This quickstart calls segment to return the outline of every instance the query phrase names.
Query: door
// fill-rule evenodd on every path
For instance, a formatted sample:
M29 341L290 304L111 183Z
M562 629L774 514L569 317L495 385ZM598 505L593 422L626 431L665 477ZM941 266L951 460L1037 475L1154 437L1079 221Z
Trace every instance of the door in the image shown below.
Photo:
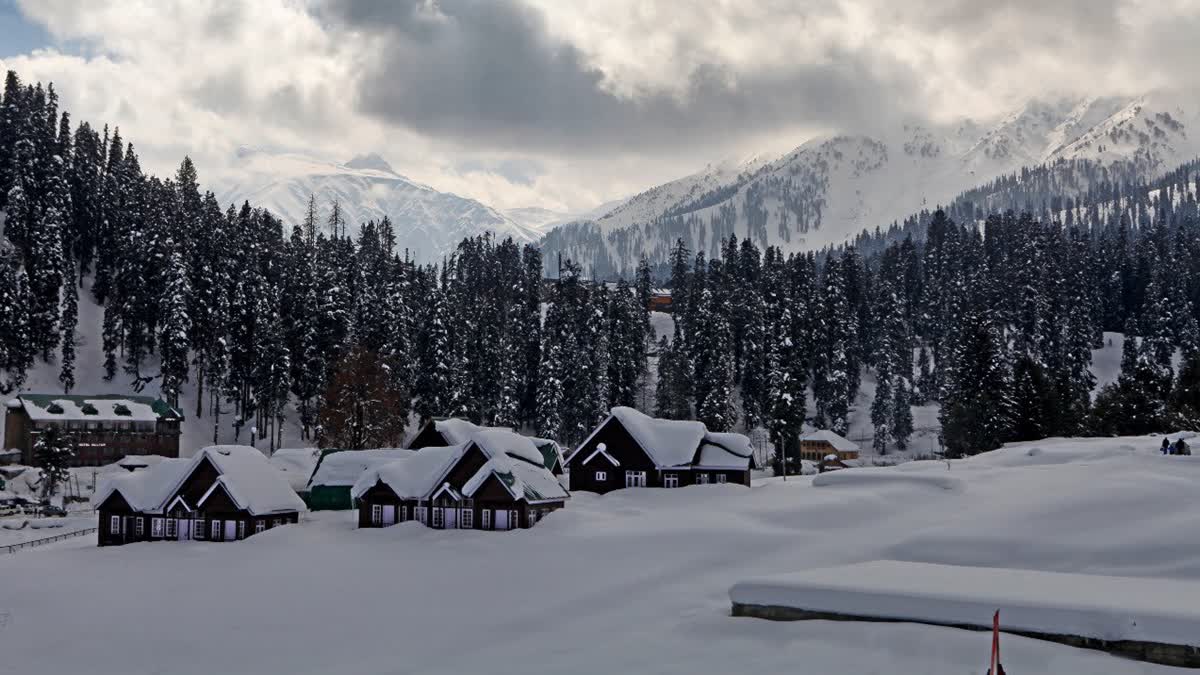
M233 541L237 539L236 533L237 521L231 520L226 520L224 523L224 541Z
M179 519L177 527L177 539L181 541L190 539L191 529L193 521L189 519Z
M505 510L496 510L495 515L495 529L500 530L505 530L509 529L509 513Z
M444 509L445 513L445 523L444 527L447 529L456 529L458 526L458 509L453 507L448 507Z
M489 509L481 509L481 519L482 529L487 530L491 529L492 511Z
M395 522L396 509L397 507L393 505L384 505L382 515L382 526L388 526L393 525Z

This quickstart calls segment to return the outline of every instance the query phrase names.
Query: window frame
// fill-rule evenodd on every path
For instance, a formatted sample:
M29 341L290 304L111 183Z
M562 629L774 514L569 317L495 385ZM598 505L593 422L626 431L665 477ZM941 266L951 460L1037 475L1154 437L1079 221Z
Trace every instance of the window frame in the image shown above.
M400 505L399 510L397 522L408 522L408 505Z
M164 518L158 517L151 518L151 537L156 538L164 538Z
M704 472L700 472L695 474L696 480L696 484L705 485L710 484L710 474Z
M717 484L723 484L727 483L727 476L723 473L719 473L717 476Z
M514 529L518 529L519 525L519 511L515 509L509 509L508 528L510 530Z
M240 540L245 538L245 521L239 519L237 522L236 535L236 539Z
M165 524L165 538L171 539L178 537L178 519L174 518L167 518Z
M647 487L647 475L646 471L630 470L625 471L625 488L643 488Z
M445 515L444 511L445 507L433 507L432 520L432 528L444 528L445 524Z
M135 536L141 537L144 536L145 529L144 522L144 518L139 516L135 517L134 521Z
M492 509L485 508L481 510L481 529L487 530L491 530L493 521L492 514Z
M112 515L114 516L110 516L110 523L109 527L110 531L110 534L121 534L121 516L117 515Z
M257 520L255 524L255 533L257 534L265 531L266 527L266 520Z
M595 471L595 482L607 482L607 471Z
M474 529L474 512L473 508L465 508L461 510L459 518L459 525L461 529Z
M210 529L210 541L220 541L223 532L222 521L218 519L214 519L210 521L209 531Z
M383 506L380 504L370 504L370 521L372 525L382 525L383 517L383 511L382 513Z
M663 473L663 487L672 489L680 487L680 478L678 473Z

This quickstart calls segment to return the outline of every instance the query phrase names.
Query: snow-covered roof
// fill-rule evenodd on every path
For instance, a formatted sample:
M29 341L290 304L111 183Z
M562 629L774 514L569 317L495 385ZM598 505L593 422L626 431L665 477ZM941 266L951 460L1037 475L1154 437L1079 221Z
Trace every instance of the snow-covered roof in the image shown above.
M491 457L464 485L462 491L463 496L472 497L486 482L488 478L494 475L516 500L524 499L531 502L568 499L569 495L550 471L543 466L517 460L506 454L499 454Z
M443 420L434 420L435 430L442 434L442 435L450 445L456 445L468 442L477 432L490 430L512 432L512 428L502 427L483 427L459 418L451 418Z
M543 465L548 469L553 469L556 463L560 467L564 465L562 449L558 442L551 439L546 439L534 437L529 437L542 455L543 459Z
M835 449L841 451L858 451L861 447L853 442L830 430L819 430L806 434L801 437L801 441L820 442L827 442Z
M675 467L690 464L706 432L704 424L697 421L666 420L651 417L633 408L619 406L612 409L610 416L617 419L658 467Z
M168 458L160 455L127 455L117 462L117 466L127 469L146 468L157 464Z
M405 499L422 499L431 497L441 487L445 476L473 445L489 459L463 486L461 496L471 497L494 474L515 498L536 501L567 499L568 494L544 463L544 456L532 439L509 430L496 428L477 428L464 443L443 447L427 447L403 457L374 466L360 475L351 489L352 497L358 498L378 482L382 481L399 497Z
M742 434L732 433L706 432L702 441L697 459L696 466L708 468L729 468L742 470L750 467L752 461L753 451L749 438Z
M23 407L31 419L37 421L65 420L80 421L130 421L153 422L159 419L183 419L182 413L168 405L160 399L146 396L102 395L91 396L73 395L23 394L7 403L12 408L14 400L18 404L14 407Z
M207 457L220 474L217 483L221 484L238 506L255 515L306 510L305 505L291 488L285 476L271 465L259 450L248 446L208 446L189 459L163 459L144 470L110 476L100 485L92 499L92 505L98 507L115 492L119 492L132 508L139 511L161 511L194 469Z
M417 451L397 448L381 448L383 449L351 450L329 452L322 457L307 484L308 489L317 486L352 486L366 470L384 463L409 456Z
M305 489L313 473L320 455L320 450L316 448L286 448L275 451L269 458L270 463L277 469L284 473L293 489L299 492Z
M387 485L401 499L421 499L427 497L450 469L464 454L469 444L460 444L455 446L430 447L415 451L409 451L407 455L373 465L359 475L351 488L351 496L356 499L380 481Z
M229 445L225 446L211 446L198 453L206 456L214 463L221 475L218 480L228 492L238 506L253 515L262 515L274 513L306 510L306 506L293 489L284 474L274 467L260 451L250 446ZM203 505L204 498L198 504Z

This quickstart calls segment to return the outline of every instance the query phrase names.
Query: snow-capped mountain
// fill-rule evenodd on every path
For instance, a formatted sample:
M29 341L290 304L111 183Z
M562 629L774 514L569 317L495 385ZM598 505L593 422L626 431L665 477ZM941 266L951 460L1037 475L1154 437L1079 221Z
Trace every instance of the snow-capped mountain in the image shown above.
M653 262L662 262L675 239L682 237L691 249L716 254L720 240L733 233L790 250L814 249L842 242L865 229L885 226L920 210L947 202L963 191L1020 169L1062 159L1131 164L1147 179L1200 153L1200 109L1188 96L1157 93L1133 97L1094 97L1030 102L990 123L968 120L942 126L902 125L886 133L871 135L844 134L813 139L781 156L764 155L743 163L721 163L638 194L600 217L563 224L547 233L542 243L548 264L560 255L580 262L585 270L600 277L631 272L643 254Z
M326 220L333 203L337 202L351 231L364 222L389 217L395 229L398 248L409 250L420 263L436 261L449 252L465 237L491 231L499 237L512 236L517 242L534 242L540 235L539 228L518 221L473 199L439 191L411 180L395 172L383 158L376 154L362 155L342 164L295 153L273 153L244 147L238 153L234 168L217 181L215 191L223 204L246 201L269 210L290 224L302 221L307 213L310 195L316 195L322 223Z

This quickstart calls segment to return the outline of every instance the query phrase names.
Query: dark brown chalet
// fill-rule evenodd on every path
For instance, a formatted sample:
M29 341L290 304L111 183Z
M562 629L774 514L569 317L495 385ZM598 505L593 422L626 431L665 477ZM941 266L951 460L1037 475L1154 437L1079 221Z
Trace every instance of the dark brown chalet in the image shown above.
M100 546L119 545L138 541L183 540L231 541L242 539L264 530L298 521L299 512L306 508L282 472L272 466L259 450L247 446L213 446L202 450L190 459L167 459L142 469L112 477L100 487L92 501L99 513L98 542Z
M360 527L385 527L399 522L416 521L433 528L503 530L531 527L547 514L562 507L569 496L556 477L544 466L542 454L531 439L506 430L486 429L474 433L462 444L440 447L426 447L410 455L370 469L361 476L352 491L358 507Z
M445 447L464 444L470 441L473 434L483 431L497 431L513 433L512 429L501 427L482 427L463 419L455 418L431 420L423 425L408 443L408 448L414 450L432 447ZM555 440L529 437L542 455L543 465L555 475L562 475L564 471L564 463L560 446Z
M656 419L629 407L617 407L567 459L571 489L602 493L629 487L680 487L690 485L716 483L733 483L750 486L751 472L755 465L749 439L741 434L708 432L702 422Z

